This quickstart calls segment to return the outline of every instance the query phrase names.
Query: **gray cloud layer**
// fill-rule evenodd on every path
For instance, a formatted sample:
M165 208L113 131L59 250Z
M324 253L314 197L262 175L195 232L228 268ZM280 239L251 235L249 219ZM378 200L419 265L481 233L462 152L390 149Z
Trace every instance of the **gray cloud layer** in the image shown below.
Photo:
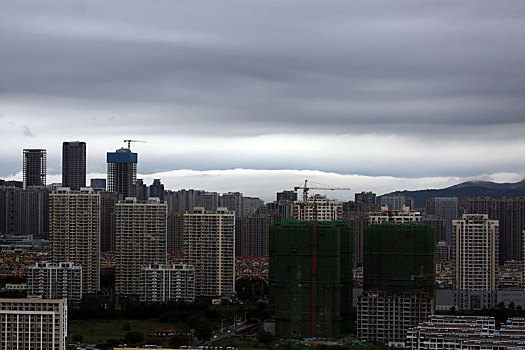
M23 147L45 147L50 149L50 171L59 172L60 141L72 139L88 140L92 171L104 171L104 152L116 148L124 137L148 138L148 145L141 146L141 169L144 173L182 168L207 169L242 167L264 169L310 169L376 175L413 176L468 176L485 173L508 172L525 174L523 162L525 112L525 4L521 1L373 1L235 1L231 0L211 1L14 1L0 2L0 135L7 145L0 157L0 175L15 174L20 168L20 154Z

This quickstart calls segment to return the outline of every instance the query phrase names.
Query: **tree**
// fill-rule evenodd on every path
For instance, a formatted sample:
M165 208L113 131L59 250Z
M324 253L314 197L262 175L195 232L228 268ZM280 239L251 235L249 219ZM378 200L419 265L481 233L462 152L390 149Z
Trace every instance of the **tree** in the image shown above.
M74 343L83 343L83 336L80 334L76 334L72 336L74 337L72 338Z
M260 328L257 332L256 336L258 341L263 343L267 346L273 341L273 337L270 333L265 331L264 329Z
M124 338L124 342L130 344L136 344L142 342L144 338L143 334L137 331L131 331L127 333Z
M202 319L197 322L196 323L194 327L195 329L195 333L196 337L202 340L209 340L211 336L212 328L210 322L205 319Z

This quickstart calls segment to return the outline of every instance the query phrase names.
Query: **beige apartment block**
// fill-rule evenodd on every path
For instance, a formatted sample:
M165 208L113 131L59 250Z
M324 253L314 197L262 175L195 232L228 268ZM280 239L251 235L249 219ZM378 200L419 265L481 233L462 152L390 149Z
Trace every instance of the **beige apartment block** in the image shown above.
M115 272L117 294L134 295L140 295L140 279L141 269L151 264L166 264L167 254L167 206L157 198L153 198L146 201L138 201L134 198L128 198L115 205L115 217L116 221L115 232L116 267Z
M50 231L53 263L69 262L82 266L82 288L83 294L96 293L100 288L100 195L89 188L83 188L79 191L72 191L68 188L59 188L56 193L50 194Z
M190 213L184 213L184 239L183 248L185 263L195 267L195 296L229 296L234 293L235 287L235 244L234 240L235 224L235 214L224 208L218 208L217 211L207 212L201 207L197 207Z

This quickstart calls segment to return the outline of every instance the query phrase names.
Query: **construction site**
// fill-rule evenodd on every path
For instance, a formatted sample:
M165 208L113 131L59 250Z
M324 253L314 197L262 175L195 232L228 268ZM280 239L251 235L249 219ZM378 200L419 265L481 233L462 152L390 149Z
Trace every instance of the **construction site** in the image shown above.
M389 222L368 226L364 232L364 251L363 255L364 263L364 291L362 296L358 298L357 317L357 335L360 339L392 346L404 346L407 330L425 320L427 316L433 314L434 304L435 273L434 268L435 240L435 229L418 223L400 224Z
M287 220L270 227L269 248L270 269L269 274L271 302L275 311L275 331L277 336L300 338L318 337L329 338L337 337L348 332L351 325L352 295L352 269L353 232L348 223L341 221L303 221Z
M388 295L400 295L422 289L427 296L432 297L434 293L435 277L426 275L434 274L435 232L433 228L419 224L401 224L386 223L381 225L372 225L366 228L364 234L364 290L382 290ZM413 277L422 273L421 278Z

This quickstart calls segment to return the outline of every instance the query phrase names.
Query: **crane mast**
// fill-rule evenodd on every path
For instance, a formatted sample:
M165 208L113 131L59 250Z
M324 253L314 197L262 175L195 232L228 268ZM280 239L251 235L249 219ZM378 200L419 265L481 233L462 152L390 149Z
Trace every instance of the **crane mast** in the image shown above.
M300 206L304 208L312 205L312 281L311 326L312 337L316 337L317 331L317 200L318 196L316 193L312 198L312 204L308 203L308 190L350 190L350 188L315 187L308 187L308 180L305 180L303 186L297 186L293 188L295 192L299 189L303 191L303 199Z

